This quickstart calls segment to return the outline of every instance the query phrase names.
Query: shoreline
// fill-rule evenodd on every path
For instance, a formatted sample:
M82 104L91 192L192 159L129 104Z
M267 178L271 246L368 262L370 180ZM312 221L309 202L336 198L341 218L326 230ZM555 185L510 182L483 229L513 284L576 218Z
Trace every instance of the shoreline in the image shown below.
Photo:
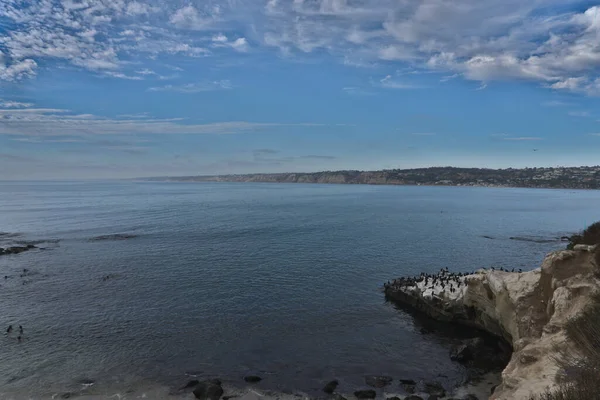
M481 376L475 381L466 383L449 390L437 388L435 384L430 389L424 388L424 382L419 382L416 390L405 390L412 385L403 384L401 379L395 379L384 387L375 387L366 385L355 388L343 387L330 393L322 391L318 394L300 390L277 390L262 387L260 383L254 384L249 383L237 385L228 381L219 385L223 388L223 393L219 398L223 400L310 400L315 399L350 400L361 398L356 396L357 391L374 391L377 399L390 399L399 400L407 398L414 400L433 398L440 400L477 399L485 399L494 387L501 383L501 377L499 373L489 372ZM24 390L8 391L0 390L0 398L15 400L27 399L46 400L72 399L99 400L117 399L124 400L136 399L155 400L184 400L199 399L193 392L197 385L216 380L214 378L197 381L197 384L189 384L195 380L189 380L187 384L184 379L181 385L175 387L142 379L127 384L104 386L101 382L87 381L64 391L28 391ZM439 396L434 393L439 390L443 390L443 395Z
M539 187L521 186L499 185L461 185L439 184L406 184L384 183L352 183L330 182L294 182L284 181L280 182L266 181L245 181L223 180L196 180L160 179L131 178L124 181L143 183L150 183L154 182L163 183L177 183L200 184L206 183L215 184L266 184L307 185L314 184L312 185L352 186L373 186L396 187L442 187L465 188L478 188L501 189L519 189L542 190L561 190L584 191L599 191L600 188L580 188L558 187Z

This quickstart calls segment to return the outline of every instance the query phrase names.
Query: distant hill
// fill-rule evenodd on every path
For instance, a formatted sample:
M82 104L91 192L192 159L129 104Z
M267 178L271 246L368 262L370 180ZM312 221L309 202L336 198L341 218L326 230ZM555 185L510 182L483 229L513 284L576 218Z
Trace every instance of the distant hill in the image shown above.
M350 184L397 185L476 186L503 187L552 188L587 189L600 189L600 165L590 167L558 167L554 168L494 169L442 167L372 171L357 171L353 170L337 171L328 171L308 173L279 173L201 176L167 177L145 178L145 180L160 181L205 182L251 182L296 183Z

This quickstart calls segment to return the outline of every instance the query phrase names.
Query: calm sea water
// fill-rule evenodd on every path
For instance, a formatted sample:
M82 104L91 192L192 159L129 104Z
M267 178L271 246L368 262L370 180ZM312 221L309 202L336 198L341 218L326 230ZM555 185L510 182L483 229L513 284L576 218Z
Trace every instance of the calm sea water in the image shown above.
M364 374L387 374L396 378L441 379L453 384L464 378L464 371L447 357L451 339L421 334L413 318L385 303L380 287L389 278L447 267L458 272L492 265L528 269L538 267L546 252L565 246L554 239L580 229L599 218L600 192L594 191L424 187L264 184L225 184L125 182L65 183L0 183L0 232L15 234L0 236L0 246L20 240L39 240L46 249L0 258L0 275L10 276L0 282L0 325L23 325L26 340L19 344L14 336L0 338L0 393L54 393L77 387L81 378L95 379L98 392L142 380L175 386L186 381L186 374L220 377L236 384L247 373L263 375L265 388L318 390L327 379L338 378L345 388L362 387ZM96 236L114 234L135 234L131 239L89 241ZM25 267L30 270L27 277L19 277Z

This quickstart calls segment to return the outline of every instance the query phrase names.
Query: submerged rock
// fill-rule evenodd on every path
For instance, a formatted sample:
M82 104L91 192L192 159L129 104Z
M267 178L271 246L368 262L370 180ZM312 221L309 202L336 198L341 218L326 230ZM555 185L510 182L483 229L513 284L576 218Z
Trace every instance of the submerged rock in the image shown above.
M406 399L403 400L423 400L423 398L419 396L415 395L410 395L404 398Z
M212 380L199 382L193 392L196 399L203 400L219 400L224 392L221 386L221 381L217 379Z
M248 383L257 383L261 381L262 379L261 377L257 376L250 375L252 376L248 376L244 377L244 381Z
M370 386L377 388L382 388L390 384L393 380L393 378L388 376L369 376L365 377L365 383Z
M324 386L323 390L325 393L332 394L335 390L337 387L339 383L337 380L333 380L329 382Z
M376 392L373 390L359 390L354 392L355 397L359 399L374 399L376 396Z
M109 234L107 235L102 235L90 238L89 241L97 241L116 240L123 240L132 239L138 237L138 235L132 234Z

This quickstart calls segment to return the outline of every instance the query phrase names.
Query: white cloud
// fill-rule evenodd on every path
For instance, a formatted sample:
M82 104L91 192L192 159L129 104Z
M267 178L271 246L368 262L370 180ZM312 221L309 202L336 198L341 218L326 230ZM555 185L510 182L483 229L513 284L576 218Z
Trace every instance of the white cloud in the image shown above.
M35 104L32 103L28 103L15 101L9 101L11 100L4 101L0 98L0 108L26 108L31 107Z
M141 15L153 13L160 11L160 8L151 6L147 4L136 1L133 1L127 4L126 11L127 14L133 16Z
M35 76L38 64L53 68L48 61L65 63L97 72L110 71L118 78L134 76L124 60L156 58L168 54L195 57L212 55L207 46L218 52L248 53L251 46L278 50L287 56L316 52L328 54L348 66L370 66L380 63L409 65L445 73L448 77L458 77L486 83L496 80L529 80L553 90L600 96L600 25L598 21L599 5L581 8L581 0L462 0L453 2L446 0L267 0L261 3L223 1L174 3L151 0L43 0L28 2L0 0L0 16L11 28L0 32L0 79L13 81ZM404 88L405 84L389 80L384 83L387 87ZM211 32L208 38L194 31Z
M24 78L32 77L36 75L37 64L34 60L30 59L25 59L20 61L16 61L7 66L6 62L6 58L0 49L0 80L13 81L20 80Z
M181 85L167 85L159 87L150 87L148 91L156 92L163 91L170 91L184 93L196 93L210 91L221 90L225 90L232 89L232 83L228 80L221 80L217 81L208 82L200 83L192 83Z
M214 48L225 47L229 47L239 52L246 52L250 49L246 38L242 37L236 39L232 41L225 35L221 33L218 34L213 36L212 39L212 47Z
M207 29L217 21L220 11L219 7L214 8L208 12L199 12L192 4L179 9L174 13L171 16L169 20L175 26L182 29L199 30L203 30Z

